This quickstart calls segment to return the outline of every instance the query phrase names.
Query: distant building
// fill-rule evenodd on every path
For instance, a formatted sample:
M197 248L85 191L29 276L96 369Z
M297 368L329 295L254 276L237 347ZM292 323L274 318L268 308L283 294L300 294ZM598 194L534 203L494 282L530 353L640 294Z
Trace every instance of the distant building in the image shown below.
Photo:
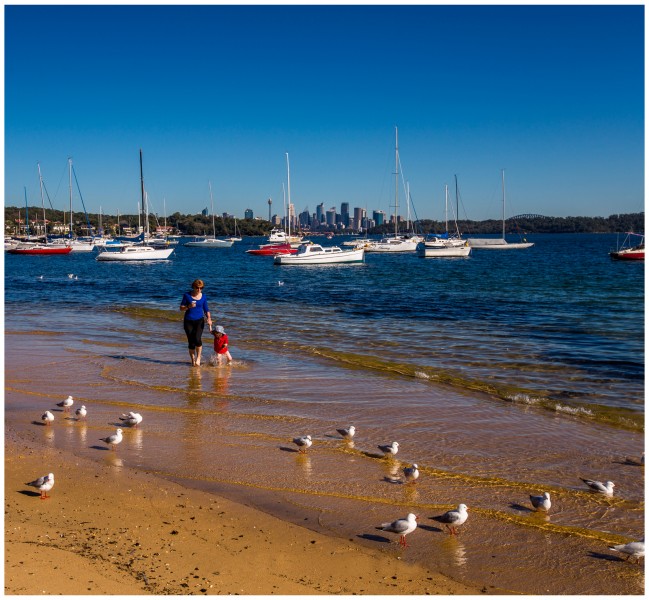
M244 213L244 218L247 219L254 219L253 209L246 209Z
M325 216L324 205L325 204L321 203L316 207L316 218L319 223L324 223L325 221Z
M384 224L386 222L385 219L386 216L384 211L380 210L375 210L374 209L372 218L376 225L376 226L380 226Z
M209 216L209 211L207 207L201 211L201 215L205 217Z
M350 222L349 213L349 204L348 202L344 202L342 203L341 204L341 213L340 211L342 225L343 224L345 227L349 227Z
M335 207L333 207L326 211L326 222L328 226L335 226L336 222L336 211Z
M352 225L352 229L359 230L363 227L363 222L366 217L366 210L359 207L354 207L354 216Z

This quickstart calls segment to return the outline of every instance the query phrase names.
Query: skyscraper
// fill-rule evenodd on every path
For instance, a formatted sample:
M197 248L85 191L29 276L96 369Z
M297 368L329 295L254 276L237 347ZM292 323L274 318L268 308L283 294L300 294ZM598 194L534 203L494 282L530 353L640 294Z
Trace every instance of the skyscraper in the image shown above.
M348 202L345 202L341 203L341 219L342 223L345 227L349 227L349 204Z

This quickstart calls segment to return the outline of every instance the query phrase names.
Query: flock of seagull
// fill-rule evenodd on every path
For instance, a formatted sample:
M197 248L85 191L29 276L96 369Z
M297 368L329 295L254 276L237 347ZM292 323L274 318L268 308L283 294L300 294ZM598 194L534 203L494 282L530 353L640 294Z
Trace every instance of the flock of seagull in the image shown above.
M378 529L384 531L399 534L399 544L407 548L406 536L416 530L417 526L418 515L410 512L406 517L382 524ZM468 508L466 504L460 503L456 509L448 511L444 514L432 517L432 519L446 526L450 535L457 535L459 527L468 520ZM626 559L633 558L639 559L644 556L644 536L641 540L608 547L624 555ZM615 484L611 481L602 482L595 480L580 478L592 491L609 496L613 496ZM552 505L549 492L545 492L541 495L529 495L530 501L536 511L548 512ZM310 434L293 438L293 443L298 447L298 451L303 453L314 444ZM414 463L403 469L404 478L407 483L415 483L419 476L418 464ZM399 450L399 443L394 441L389 444L381 444L377 447L387 456L395 456ZM335 430L345 439L352 440L356 431L355 426L352 425L346 428L339 428ZM639 463L634 464L644 465L644 451Z
M415 513L410 513L405 517L381 524L377 529L399 535L399 544L407 548L406 536L416 530L418 517ZM431 518L445 525L450 535L458 535L458 528L468 520L468 506L461 502L457 508ZM609 549L624 554L626 559L644 557L644 536L641 540L609 547ZM50 473L25 484L38 489L41 493L41 499L50 498L47 494L54 486L54 474ZM611 481L602 482L590 479L580 478L592 491L613 497L615 484ZM548 512L552 505L549 492L544 492L541 496L529 495L530 501L534 509L538 511ZM136 428L143 420L141 413L129 412L119 416L122 426ZM314 444L311 435L303 435L293 438L293 442L298 448L298 452L305 453ZM123 429L117 428L115 433L99 439L113 449L123 441ZM404 478L408 484L415 484L420 475L417 463L403 469ZM394 457L399 451L399 443L394 441L389 444L381 444L377 447L388 457ZM345 439L351 441L357 431L354 425L344 428L335 429ZM57 405L65 412L69 411L75 401L71 395ZM40 417L46 426L54 421L54 414L48 410ZM86 419L87 409L83 405L74 411L78 419ZM644 452L639 462L634 464L644 465Z

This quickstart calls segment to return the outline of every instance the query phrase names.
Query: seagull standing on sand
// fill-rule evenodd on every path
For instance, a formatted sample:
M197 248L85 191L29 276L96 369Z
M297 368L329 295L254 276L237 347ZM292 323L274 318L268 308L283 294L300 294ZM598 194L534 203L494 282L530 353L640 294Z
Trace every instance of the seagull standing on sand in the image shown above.
M538 511L543 511L547 512L551 507L550 493L544 492L542 496L538 496L530 495L530 500L533 507Z
M303 436L297 437L293 439L293 443L297 445L300 453L306 452L306 451L312 444L312 440L310 435Z
M415 483L419 476L418 464L413 463L411 467L406 467L403 469L404 477L408 483Z
M50 423L54 421L54 415L50 411L46 411L41 417L41 419L47 427Z
M80 408L76 409L75 413L78 418L81 419L86 417L87 415L87 410L84 404Z
M392 533L396 533L400 535L399 544L404 547L407 547L406 536L417 528L417 515L410 513L404 518L398 519L390 523L383 523L378 529Z
M382 445L378 445L378 447L386 456L389 455L393 456L397 454L399 446L399 442L394 441L390 444Z
M435 521L445 524L448 530L450 535L457 535L457 528L465 523L468 517L468 507L464 504L459 504L457 509L449 511L440 516L432 517Z
M354 437L355 433L355 426L351 425L347 428L341 428L337 429L337 431L343 438L347 439L351 439Z
M608 496L613 496L613 489L616 485L611 481L607 481L605 484L599 481L591 480L589 479L579 478L593 491L604 494Z
M100 438L100 441L102 441L109 445L113 449L120 443L121 443L123 438L122 433L122 429L117 428L115 434L108 436L104 438Z
M639 559L645 556L645 546L644 537L639 541L635 541L630 543L617 545L609 547L609 549L626 555L625 561L633 558L637 558L639 563Z
M41 477L31 482L24 484L36 488L41 492L41 498L42 500L50 498L46 493L51 490L54 484L54 477L53 473L49 473L49 474Z
M57 403L57 406L62 407L66 412L73 404L73 398L72 396L68 396L68 398L67 398L61 402Z
M137 425L142 422L143 418L141 414L133 412L129 412L128 414L122 414L119 418L124 426L131 426L137 429Z

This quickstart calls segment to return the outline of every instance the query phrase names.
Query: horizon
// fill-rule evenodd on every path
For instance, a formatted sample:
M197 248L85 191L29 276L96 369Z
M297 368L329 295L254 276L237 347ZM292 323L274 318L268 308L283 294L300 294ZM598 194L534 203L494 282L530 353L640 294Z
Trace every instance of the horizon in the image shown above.
M342 204L394 214L395 126L399 132L399 152L404 181L399 184L399 215L406 216L404 184L408 181L414 209L411 218L444 220L444 185L449 184L449 205L455 203L454 176L458 178L461 220L500 220L502 208L501 169L506 173L506 217L529 213L553 217L597 217L644 212L644 6L476 5L347 6L343 5L45 6L5 6L5 206L28 203L40 207L38 162L54 209L68 210L68 156L72 158L87 213L136 214L140 198L139 149L143 151L145 187L154 214L197 214L210 205L209 180L213 189L215 214L227 213L242 219L246 209L267 220L269 196L274 214L283 215L284 194L288 195L286 153L290 161L290 198L297 214ZM74 183L73 211L82 212L81 199Z

